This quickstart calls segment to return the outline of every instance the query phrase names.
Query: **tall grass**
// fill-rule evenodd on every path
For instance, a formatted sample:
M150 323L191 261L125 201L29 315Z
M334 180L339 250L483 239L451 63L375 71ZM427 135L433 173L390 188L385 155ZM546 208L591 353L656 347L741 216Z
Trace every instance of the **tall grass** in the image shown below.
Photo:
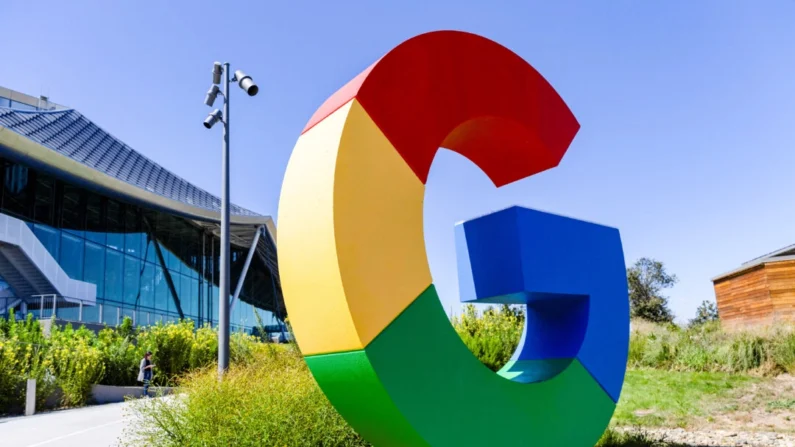
M638 320L633 320L629 347L628 366L632 368L651 368L676 371L748 373L771 375L782 373L795 374L795 324L782 323L772 326L741 331L724 331L718 321L684 328L671 324L659 324ZM496 371L506 363L518 345L525 319L522 310L507 306L486 309L479 313L473 305L465 306L461 315L452 319L454 327L465 344L486 366Z
M123 446L151 445L179 447L229 445L245 447L270 445L289 446L362 446L369 445L353 431L331 405L313 379L300 353L290 346L267 344L252 345L252 361L233 365L220 383L215 368L206 368L189 374L180 381L180 393L175 398L140 400L133 403L130 409L137 420L125 433Z
M155 445L167 447L220 446L232 445L241 447L256 446L370 446L337 413L317 386L299 352L293 346L253 344L251 361L233 365L220 383L215 368L206 368L183 376L178 395L157 399L142 399L131 402L128 410L134 418L123 433L121 446ZM640 431L619 431L608 428L596 447L674 447L670 444L655 440Z
M752 373L768 375L783 373L795 373L795 325L785 324L734 332L723 331L717 321L685 329L672 325L659 325L633 320L633 329L630 339L628 367L651 368L681 371L708 372Z
M310 374L297 347L243 342L247 355L227 372L223 381L219 382L215 368L210 366L187 374L178 380L180 391L175 397L135 401L130 408L137 420L127 428L125 445L194 446L223 445L250 446L270 445L289 446L364 446L369 445L354 432L332 407ZM793 370L795 366L795 330L787 326L751 332L726 333L715 323L687 329L635 321L630 340L629 367L656 368L665 370L746 372L753 371L769 374ZM509 359L518 343L524 325L524 315L517 309L505 306L480 312L469 306L461 316L453 319L453 324L463 341L483 363L496 371ZM645 447L670 445L653 439L638 431L630 432L607 430L597 447Z

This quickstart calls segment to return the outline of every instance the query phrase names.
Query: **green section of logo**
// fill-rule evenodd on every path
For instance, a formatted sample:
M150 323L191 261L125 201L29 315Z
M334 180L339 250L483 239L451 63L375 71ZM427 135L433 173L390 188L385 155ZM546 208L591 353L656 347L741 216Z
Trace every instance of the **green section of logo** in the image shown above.
M563 371L548 380L527 384L509 380L489 370L468 350L452 327L439 301L435 288L431 286L363 350L307 357L307 362L318 383L334 405L359 433L379 446L449 446L526 445L554 447L595 444L608 424L616 404L577 360L572 361Z

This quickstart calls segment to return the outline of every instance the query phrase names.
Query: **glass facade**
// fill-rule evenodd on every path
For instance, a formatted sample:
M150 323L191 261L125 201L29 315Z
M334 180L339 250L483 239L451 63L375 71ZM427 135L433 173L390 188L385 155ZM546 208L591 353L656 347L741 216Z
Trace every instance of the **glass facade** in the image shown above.
M125 316L132 317L138 326L182 318L189 319L200 325L217 323L219 239L191 220L118 200L61 180L25 165L0 157L0 212L22 219L71 278L97 284L97 307L83 307L82 321L114 325ZM249 330L257 326L256 311L265 325L281 325L277 317L284 314L258 309L248 303L257 303L257 294L274 294L275 282L263 261L255 256L246 278L240 300L236 303L230 318L233 330ZM237 283L248 249L232 245L232 287ZM58 318L77 320L78 308L66 308L58 311Z

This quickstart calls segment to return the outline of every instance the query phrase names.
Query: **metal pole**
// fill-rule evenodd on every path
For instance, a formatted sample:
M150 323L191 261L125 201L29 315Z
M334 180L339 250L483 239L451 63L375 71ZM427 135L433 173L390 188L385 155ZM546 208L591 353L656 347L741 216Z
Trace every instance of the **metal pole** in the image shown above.
M230 274L230 264L229 215L230 211L229 194L229 139L230 123L229 106L230 98L229 85L231 73L229 63L224 63L224 72L223 77L224 87L223 126L222 177L221 204L220 269L219 288L218 355L218 366L219 378L223 375L229 364L229 306L230 288L229 284Z
M263 226L258 226L250 247L242 270L235 289L230 306L230 313L237 301L247 274L251 262L257 246L260 236L262 230L263 232Z
M52 317L55 318L56 318L56 311L57 299L56 295L52 295L53 302L53 306Z

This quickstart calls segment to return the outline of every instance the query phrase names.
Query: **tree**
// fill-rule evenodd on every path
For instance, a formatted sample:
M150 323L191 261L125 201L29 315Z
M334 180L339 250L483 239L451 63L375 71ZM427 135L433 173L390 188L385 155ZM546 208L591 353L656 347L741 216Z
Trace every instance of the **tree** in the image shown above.
M668 306L668 297L661 295L662 290L673 286L678 280L676 276L668 274L662 262L647 258L641 258L631 267L627 271L631 317L640 318L654 322L668 323L673 321L674 316Z
M695 318L689 321L690 326L696 326L704 324L708 322L717 321L719 320L719 316L718 311L716 304L712 301L708 300L704 300L697 309Z

